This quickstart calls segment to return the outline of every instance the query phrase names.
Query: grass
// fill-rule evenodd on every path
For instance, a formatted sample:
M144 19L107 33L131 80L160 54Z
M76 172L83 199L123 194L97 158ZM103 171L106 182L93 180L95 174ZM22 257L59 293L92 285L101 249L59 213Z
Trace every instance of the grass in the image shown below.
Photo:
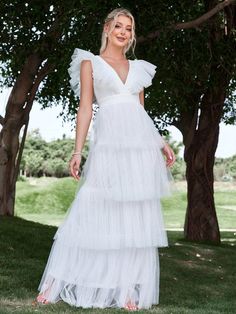
M74 308L62 302L55 305L39 306L32 306L31 304L37 293L37 288L48 257L56 227L63 219L70 205L79 186L73 179L69 178L58 179L54 178L40 178L17 183L16 212L17 217L13 218L3 217L0 221L0 313L76 313L127 313L127 311L119 309L107 309L103 310ZM221 232L222 245L217 246L184 241L182 231L168 231L169 247L160 249L161 278L160 295L160 304L149 310L143 310L138 313L183 314L208 314L235 313L236 302L235 295L235 282L236 278L234 261L236 260L236 232ZM236 196L233 184L225 183L216 183L215 190L215 200L220 228L236 228ZM176 191L171 198L163 200L163 212L167 228L183 228L186 205L186 184L178 183Z
M16 209L16 215L22 218L45 224L58 226L62 221L66 212L70 205L80 185L76 181L71 178L55 179L57 178L41 178L39 179L32 179L25 182L17 182ZM236 202L235 183L222 182L222 183L215 183L215 197L216 207L219 224L221 229L236 229ZM186 209L186 184L182 182L176 184L176 191L170 198L163 200L163 211L165 223L167 229L176 228L183 228Z
M160 304L149 310L142 310L137 313L176 314L225 314L235 313L236 304L235 289L236 275L235 271L236 249L236 234L232 232L221 232L222 244L218 246L183 241L182 232L168 231L169 247L160 249L161 280L160 291ZM37 293L37 289L51 246L56 227L44 225L19 218L3 217L0 221L0 313L20 313L24 314L31 313L95 313L100 314L127 313L127 311L119 309L84 309L71 307L63 302L54 305L38 306L32 306L31 303Z
M53 178L43 178L38 179L34 178L26 181L27 182L17 182L16 205L16 216L21 217L25 219L50 225L59 225L63 219L67 210L69 207L75 195L76 190L79 188L79 184L71 178L65 178L61 179Z

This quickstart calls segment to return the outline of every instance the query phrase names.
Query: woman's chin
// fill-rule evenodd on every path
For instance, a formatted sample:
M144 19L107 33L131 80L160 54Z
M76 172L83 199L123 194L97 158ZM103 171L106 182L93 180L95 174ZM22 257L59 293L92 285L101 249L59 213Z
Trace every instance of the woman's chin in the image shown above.
M115 44L117 47L124 48L126 45L126 43L122 42L117 42L117 40Z

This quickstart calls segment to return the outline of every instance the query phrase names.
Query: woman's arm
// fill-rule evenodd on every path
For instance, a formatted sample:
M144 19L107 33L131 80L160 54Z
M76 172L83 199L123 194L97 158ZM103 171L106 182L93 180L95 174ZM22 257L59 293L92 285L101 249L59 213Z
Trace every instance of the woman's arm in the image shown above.
M92 68L91 61L87 60L83 60L81 63L80 80L80 101L76 119L76 128L75 149L75 153L79 153L72 156L70 163L70 170L71 174L75 179L79 179L78 172L81 160L81 154L87 135L89 127L92 117L93 89Z
M173 165L176 159L175 155L173 151L169 145L164 140L162 136L158 133L160 136L161 140L163 143L162 151L166 158L166 165L169 167ZM144 93L144 89L143 91L139 93L140 104L144 107L144 100L145 98Z
M89 127L92 117L92 113L93 91L93 87L92 70L91 61L85 60L81 61L80 83L81 81L80 87L81 85L80 92L80 101L76 121L76 131L75 148L75 152L82 151L85 142Z
M144 90L140 92L139 95L140 104L144 107Z

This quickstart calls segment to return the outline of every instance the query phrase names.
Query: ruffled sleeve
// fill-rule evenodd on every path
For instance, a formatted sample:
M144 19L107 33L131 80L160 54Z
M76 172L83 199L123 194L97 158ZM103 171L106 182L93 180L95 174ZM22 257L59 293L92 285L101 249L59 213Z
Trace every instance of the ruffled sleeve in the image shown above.
M143 69L143 83L145 88L149 87L152 83L152 80L156 72L156 65L153 64L147 61L143 60L137 60L137 61Z
M148 87L152 84L153 77L155 76L156 70L156 65L144 60L136 60L138 59L134 60L135 66L135 78L134 83L135 83L132 87L132 92L139 92Z
M72 56L72 60L68 69L68 72L70 76L70 83L71 87L74 92L76 96L80 97L80 66L82 61L85 60L91 60L94 58L94 54L88 51L78 48L76 48Z

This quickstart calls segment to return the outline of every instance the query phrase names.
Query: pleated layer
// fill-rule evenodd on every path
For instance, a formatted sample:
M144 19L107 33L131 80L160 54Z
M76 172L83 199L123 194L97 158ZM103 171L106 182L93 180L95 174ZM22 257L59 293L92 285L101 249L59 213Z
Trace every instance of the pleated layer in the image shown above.
M123 94L118 94L108 97L104 97L99 104L99 110L96 115L94 126L95 132L95 142L102 144L107 144L111 145L111 148L117 145L124 145L127 147L136 147L136 144L139 144L139 147L143 147L155 145L162 149L164 144L163 140L150 117L142 105L140 104L138 95L132 95L125 93Z
M166 168L165 161L161 152L164 142L147 113L137 101L137 97L125 96L116 97L112 100L108 99L102 103L101 108L97 115L94 126L90 148L90 152L84 168L83 175L88 185L97 196L106 199L121 201L137 201L157 199L171 194L170 185L172 178L170 171Z
M63 224L59 227L55 235L54 239L60 238L65 246L104 250L125 248L160 247L168 246L168 242L162 213L160 200L153 200L125 202L118 202L111 200L104 200L91 190L90 187L84 184L77 195L71 207L67 217Z
M92 143L82 176L84 181L69 211L68 216L55 235L54 239L60 238L66 246L78 247L86 249L96 249L103 250L129 248L156 247L164 247L168 245L161 207L160 198L170 193L168 174L163 156L160 149L162 145L161 138L152 121L138 101L138 97L121 95L112 99L107 99L103 101L95 123Z
M129 299L141 308L149 308L154 304L159 303L159 259L156 248L127 249L103 251L95 250L86 250L66 246L58 240L54 242L41 282L40 281L39 290L52 303L59 301L61 299L72 305L85 308L94 307L102 308L109 307L124 307L126 303Z
M165 168L165 164L161 155L159 148L154 146L146 147L142 148L138 147L124 148L112 148L108 146L98 144L91 153L88 160L86 175L86 183L90 190L100 198L118 201L139 201L157 199L170 195L170 186L168 174Z

